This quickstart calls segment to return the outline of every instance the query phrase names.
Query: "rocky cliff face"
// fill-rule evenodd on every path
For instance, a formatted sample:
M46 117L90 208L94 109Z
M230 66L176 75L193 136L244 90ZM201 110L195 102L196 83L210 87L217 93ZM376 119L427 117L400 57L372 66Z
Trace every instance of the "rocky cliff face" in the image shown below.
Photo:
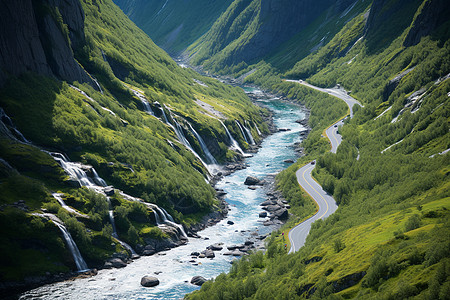
M84 14L80 2L76 0L58 0L36 1L29 0L17 1L0 0L0 86L4 84L8 76L17 76L25 72L30 71L43 75L54 76L62 80L93 83L90 77L75 59L73 52L84 44Z
M341 13L356 2L352 0L341 0L337 1L329 0L306 0L302 1L292 0L244 0L242 1L235 1L215 24L207 34L203 36L199 42L188 49L192 55L193 63L200 64L207 60L214 61L219 65L237 65L243 61L248 64L253 63L271 53L281 46L285 42L290 40L320 16L327 12L337 14Z
M183 50L205 33L234 0L154 0L150 1L146 0L114 0L115 3L128 15L130 19L149 35L156 44L170 53L176 54Z
M450 6L447 0L429 0L424 3L422 8L419 13L416 17L404 41L404 46L406 47L415 45L419 43L421 38L428 35L441 26L445 26L447 28L444 32L443 40L449 39L449 32L448 28L450 27L449 14L450 16Z
M422 2L422 0L394 0L390 1L386 0L374 0L368 18L365 29L365 34L367 42L368 50L372 52L376 52L381 48L388 45L404 31L411 23L415 13Z
M251 40L246 47L243 47L240 54L240 60L248 61L266 54L294 35L311 22L321 13L329 7L335 1L325 0L310 1L282 0L261 0L261 8L259 18L260 28L255 36Z

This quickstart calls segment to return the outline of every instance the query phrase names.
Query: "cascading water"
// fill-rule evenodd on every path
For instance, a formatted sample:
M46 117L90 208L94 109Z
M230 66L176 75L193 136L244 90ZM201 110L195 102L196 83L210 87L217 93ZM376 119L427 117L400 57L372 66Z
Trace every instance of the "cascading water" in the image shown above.
M140 91L133 89L130 88L130 89L134 94L136 96L140 99L144 107L145 112L146 112L149 114L154 116L155 115L153 111L150 106L149 102L148 101L145 97Z
M169 225L178 229L183 237L187 239L187 236L182 225L180 224L175 223L173 217L169 214L162 208L161 208L155 204L153 204L142 202L144 203L151 207L155 214L155 218L158 226L165 224ZM143 201L137 200L141 202Z
M98 175L94 168L77 163L71 162L62 154L53 152L47 152L59 163L70 177L77 180L81 185L89 188L99 193L103 194L103 188L107 186L107 183L100 177ZM109 216L111 224L113 228L113 232L112 236L126 249L131 252L132 255L137 255L131 246L124 242L119 239L118 236L115 225L113 212L111 208L109 197L106 198L109 204ZM64 209L81 217L88 217L87 215L83 215L72 208L66 205L61 196L61 194L54 193L53 196L61 205ZM83 169L90 168L93 178L88 177L87 173Z
M261 132L256 123L257 122L253 122L254 125L256 129L258 135L261 136L262 133Z
M93 179L99 186L106 187L107 185L107 183L100 177L99 176L94 168L92 168L91 171L93 175Z
M89 269L80 252L75 242L61 220L56 216L52 214L48 213L32 213L32 215L37 216L44 218L50 219L60 230L63 234L65 240L74 259L78 272L88 271Z
M110 197L107 197L108 207L109 210L108 211L110 221L113 231L112 236L116 238L118 238L118 236L115 224L114 216L114 212L112 208L112 203L111 205Z
M167 125L172 126L170 122L169 122L164 110L161 106L159 108L162 113L162 114L164 121Z
M244 139L247 143L247 144L249 143L246 135L244 132L243 128L238 120L235 120L235 122L239 128Z
M202 138L193 127L190 123L188 123L191 130L194 135L198 141L201 147L203 152L205 155L207 159L209 164L212 164L217 165L218 163L214 157L210 152L206 145L206 144Z
M69 176L72 179L77 181L81 186L92 187L97 187L93 179L89 178L87 174L83 169L88 167L78 163L70 162L63 154L54 152L47 152L57 161ZM97 175L97 180L101 183L103 181L106 187L106 183Z
M245 154L241 148L238 143L232 136L228 129L222 121L220 121L220 122L224 128L228 137L230 141L230 147L235 150L237 151L244 156L245 156Z
M171 119L173 120L174 124L174 125L168 121L168 119L162 107L160 107L162 114L166 124L170 126L174 131L177 136L179 141L184 145L185 145L187 149L193 153L196 158L198 158L203 165L209 173L212 173L209 167L208 166L200 156L199 154L195 152L188 140L186 138L184 134L183 130L181 126L171 114ZM166 108L169 110L169 114L171 112L170 109Z
M95 83L97 87L99 92L103 95L103 91L100 85L96 79L92 77L93 82Z
M83 272L89 270L89 269L80 252L76 244L68 231L65 226L57 222L54 222L61 231L63 234L65 240L72 254L78 270L78 272Z
M158 255L146 256L122 269L100 270L94 279L78 279L73 281L57 283L34 290L24 295L24 299L30 299L30 296L40 295L44 298L79 299L85 297L87 291L90 298L103 299L111 298L126 299L150 298L155 299L182 299L186 293L191 292L199 288L188 283L192 277L200 274L206 278L213 278L224 272L228 272L233 257L222 255L227 251L226 247L221 251L215 252L216 257L212 259L196 259L194 263L190 253L194 251L200 251L215 243L223 243L227 245L243 244L248 238L256 240L273 230L272 226L263 226L258 214L261 208L260 203L268 199L263 189L250 190L243 184L248 175L263 178L267 175L276 173L286 168L285 159L295 159L296 155L292 145L301 141L300 132L305 129L295 121L304 118L305 114L297 106L278 100L268 101L269 97L262 98L263 94L259 93L260 97L257 101L274 111L274 124L279 128L290 128L290 131L276 132L263 140L262 146L256 154L247 161L249 166L245 169L236 171L217 183L216 187L222 189L227 193L226 200L230 205L230 211L227 219L198 233L204 238L190 238L189 243ZM160 284L156 287L150 289L141 287L139 283L142 276L151 271L157 273ZM234 225L228 225L229 220L234 222ZM252 235L257 231L259 237ZM155 213L158 219L160 214ZM162 223L162 219L157 222Z
M246 133L251 145L254 145L255 143L252 135L250 130L247 126L243 125L243 127ZM245 124L247 124L247 122L245 119Z
M137 254L132 247L128 244L120 240L119 238L115 224L114 215L114 210L113 212L112 207L109 196L108 198L107 196L107 201L109 206L109 210L108 213L111 225L113 230L112 235L113 238L118 242L126 249L131 252L132 256L137 256Z

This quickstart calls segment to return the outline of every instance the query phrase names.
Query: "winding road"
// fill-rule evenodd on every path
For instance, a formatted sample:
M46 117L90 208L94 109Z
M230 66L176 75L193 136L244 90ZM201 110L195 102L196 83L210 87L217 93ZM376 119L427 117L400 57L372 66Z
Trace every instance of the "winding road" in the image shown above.
M314 161L302 167L296 172L297 181L302 188L304 190L315 200L319 208L317 212L311 217L292 228L288 234L291 245L289 253L293 253L299 250L304 245L312 223L318 219L322 219L327 217L336 211L337 207L335 200L323 190L323 188L312 178L311 173L315 166L315 161ZM298 83L316 90L327 93L344 101L348 105L350 113L350 118L353 117L353 106L356 104L362 106L357 100L348 95L346 91L340 87L324 89L312 85L300 80L287 80L285 81ZM337 148L342 141L342 137L338 132L338 127L343 124L343 122L346 116L326 129L326 134L331 144L331 148L330 152L336 153Z

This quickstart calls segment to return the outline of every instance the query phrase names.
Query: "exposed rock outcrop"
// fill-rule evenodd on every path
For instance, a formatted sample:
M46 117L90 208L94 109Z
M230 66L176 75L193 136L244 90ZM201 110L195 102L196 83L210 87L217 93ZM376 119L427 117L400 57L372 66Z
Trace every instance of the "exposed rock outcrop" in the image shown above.
M426 1L423 7L420 12L416 17L403 43L404 46L407 47L415 45L419 43L421 38L428 35L440 26L447 22L450 14L450 6L447 0L434 0L432 1ZM447 30L447 35L445 39L449 38Z
M85 44L84 29L84 14L79 0L62 0L36 1L29 0L17 1L0 0L0 87L4 84L7 78L12 75L17 76L28 71L36 72L41 75L54 76L62 80L86 82L96 86L91 77L84 70L74 57L74 50Z

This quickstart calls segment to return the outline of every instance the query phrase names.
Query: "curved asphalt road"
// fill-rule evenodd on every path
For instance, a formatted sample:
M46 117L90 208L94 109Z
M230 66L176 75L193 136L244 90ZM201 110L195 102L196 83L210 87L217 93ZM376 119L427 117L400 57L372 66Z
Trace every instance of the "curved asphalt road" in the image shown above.
M337 207L335 200L323 190L321 186L312 178L311 173L315 166L315 160L314 163L310 163L300 168L296 173L297 180L301 187L315 200L319 207L318 211L313 216L291 229L288 236L291 244L291 247L288 253L293 253L299 250L304 244L312 223L318 219L322 219L327 217L336 211ZM285 81L295 82L331 95L343 100L349 107L351 118L353 115L353 106L356 104L362 106L357 100L349 96L345 90L339 88L323 89L309 84L303 81L287 80ZM326 129L326 134L331 143L331 152L336 153L337 148L342 141L342 136L337 133L339 125L343 125L344 118L335 123Z

